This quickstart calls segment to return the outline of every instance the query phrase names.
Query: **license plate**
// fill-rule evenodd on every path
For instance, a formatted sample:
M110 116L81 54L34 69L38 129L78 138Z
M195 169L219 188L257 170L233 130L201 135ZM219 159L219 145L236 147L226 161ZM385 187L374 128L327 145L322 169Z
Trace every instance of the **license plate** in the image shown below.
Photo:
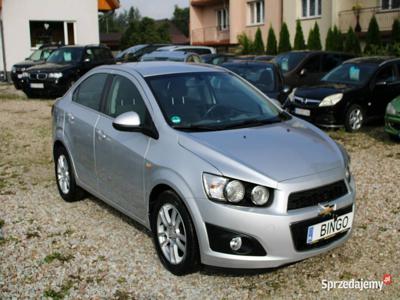
M42 83L31 83L30 86L31 88L36 89L44 89L44 84Z
M305 109L295 108L294 112L296 113L294 114L305 116L310 116L311 114L310 110Z
M339 216L335 219L334 218L308 227L307 238L307 244L311 244L316 242L322 239L325 239L332 236L336 234L350 229L352 225L353 219L353 212L347 214Z

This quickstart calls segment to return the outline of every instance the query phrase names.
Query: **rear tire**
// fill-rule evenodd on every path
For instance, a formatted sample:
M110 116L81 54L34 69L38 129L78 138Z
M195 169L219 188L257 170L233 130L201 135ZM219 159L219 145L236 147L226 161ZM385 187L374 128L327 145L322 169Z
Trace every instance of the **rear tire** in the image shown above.
M85 196L85 191L76 184L73 168L68 153L64 147L58 147L55 151L54 157L55 165L55 173L57 185L60 194L63 199L68 202L72 202L82 200Z
M172 191L165 191L159 195L153 208L150 214L150 218L153 235L153 239L158 256L165 268L175 275L179 276L188 274L197 271L199 266L199 249L194 225L187 209L177 194Z
M346 131L351 132L355 132L359 131L362 127L364 123L365 119L365 114L363 109L360 105L356 104L354 104L350 106L345 115L345 127Z

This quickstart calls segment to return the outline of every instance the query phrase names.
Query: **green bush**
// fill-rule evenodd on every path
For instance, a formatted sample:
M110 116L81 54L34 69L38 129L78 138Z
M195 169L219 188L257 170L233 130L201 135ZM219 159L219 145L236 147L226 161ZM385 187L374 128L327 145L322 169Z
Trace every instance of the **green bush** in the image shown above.
M265 50L265 48L263 40L262 33L260 29L261 28L258 28L255 34L255 38L254 40L252 49L254 54L260 55L264 54Z
M360 55L361 53L361 48L359 40L352 27L350 26L345 38L344 47L344 51L355 55Z
M290 40L290 36L287 25L285 22L282 25L280 33L279 45L278 50L279 53L291 51L292 47L291 46Z
M318 25L316 21L314 27L314 28L311 29L309 34L308 41L308 49L313 50L320 50L322 49L322 45L321 43L319 26Z
M271 25L268 33L267 46L266 54L271 55L276 55L277 53L277 42L275 33Z
M400 41L400 23L399 19L395 19L393 23L392 28L391 39L393 44L399 43Z
M306 49L305 41L303 32L300 20L297 20L296 25L296 31L294 43L294 50L302 50Z
M333 47L334 45L333 50L336 51L343 51L344 42L342 33L340 31L336 25L335 25L333 29L333 34L334 38Z
M373 16L370 21L367 34L366 37L366 46L364 50L365 54L374 52L374 50L378 49L381 47L381 43L380 32L379 26L375 16Z
M241 33L243 34L238 35L238 41L241 47L241 54L246 55L251 53L252 49L252 42L249 38L245 33Z
M329 28L326 39L325 46L325 50L328 51L334 51L335 49L335 36L333 30L330 28Z

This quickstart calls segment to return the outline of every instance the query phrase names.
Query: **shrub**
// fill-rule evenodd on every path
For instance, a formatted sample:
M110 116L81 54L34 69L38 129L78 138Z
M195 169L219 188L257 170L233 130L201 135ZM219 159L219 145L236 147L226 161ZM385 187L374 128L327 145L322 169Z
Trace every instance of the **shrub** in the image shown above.
M392 43L399 43L400 41L400 23L399 19L395 19L392 26L392 30L391 37Z
M343 51L343 44L344 42L342 33L341 33L336 25L335 25L333 29L333 37L334 35L333 47L335 51Z
M279 53L290 51L292 49L290 41L290 36L287 25L285 22L282 25L282 27L280 33L279 45L278 50Z
M252 49L255 55L256 54L260 55L264 54L265 48L262 36L262 32L261 32L260 28L258 28L255 35L255 39L254 40Z
M334 51L335 49L335 39L336 37L332 29L330 28L329 28L326 39L325 46L325 50L330 51Z
M313 50L321 50L322 48L320 37L320 31L317 22L315 22L314 28L310 30L309 36L308 39L308 49Z
M277 42L275 33L271 25L268 33L267 46L266 54L271 55L276 55L277 53Z
M252 42L245 33L241 33L243 34L238 35L238 41L241 46L241 54L246 55L251 53L252 49Z
M372 53L370 52L374 50L372 49L377 49L381 46L380 31L379 26L378 24L375 16L373 16L370 21L367 34L366 37L366 45L365 50L364 48L365 53ZM372 47L373 45L377 47Z
M297 20L296 25L296 31L294 43L294 49L297 50L302 50L306 49L305 41L303 32L300 20Z
M360 55L361 53L361 48L359 40L352 27L349 27L349 29L346 35L344 45L344 51L355 55Z

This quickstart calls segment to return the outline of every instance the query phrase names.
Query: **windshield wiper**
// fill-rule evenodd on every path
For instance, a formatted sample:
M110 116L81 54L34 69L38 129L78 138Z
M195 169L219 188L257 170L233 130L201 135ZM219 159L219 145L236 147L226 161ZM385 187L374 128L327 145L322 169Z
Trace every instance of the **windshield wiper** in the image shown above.
M192 132L197 131L195 132L210 131L214 131L219 130L219 127L215 127L203 125L197 125L193 124L193 125L182 126L176 125L174 125L171 127L177 130L188 131Z
M223 129L231 129L240 128L253 127L266 125L281 122L281 119L278 115L278 117L267 119L253 119L245 120L241 122L237 122L232 124L228 124L223 127Z

